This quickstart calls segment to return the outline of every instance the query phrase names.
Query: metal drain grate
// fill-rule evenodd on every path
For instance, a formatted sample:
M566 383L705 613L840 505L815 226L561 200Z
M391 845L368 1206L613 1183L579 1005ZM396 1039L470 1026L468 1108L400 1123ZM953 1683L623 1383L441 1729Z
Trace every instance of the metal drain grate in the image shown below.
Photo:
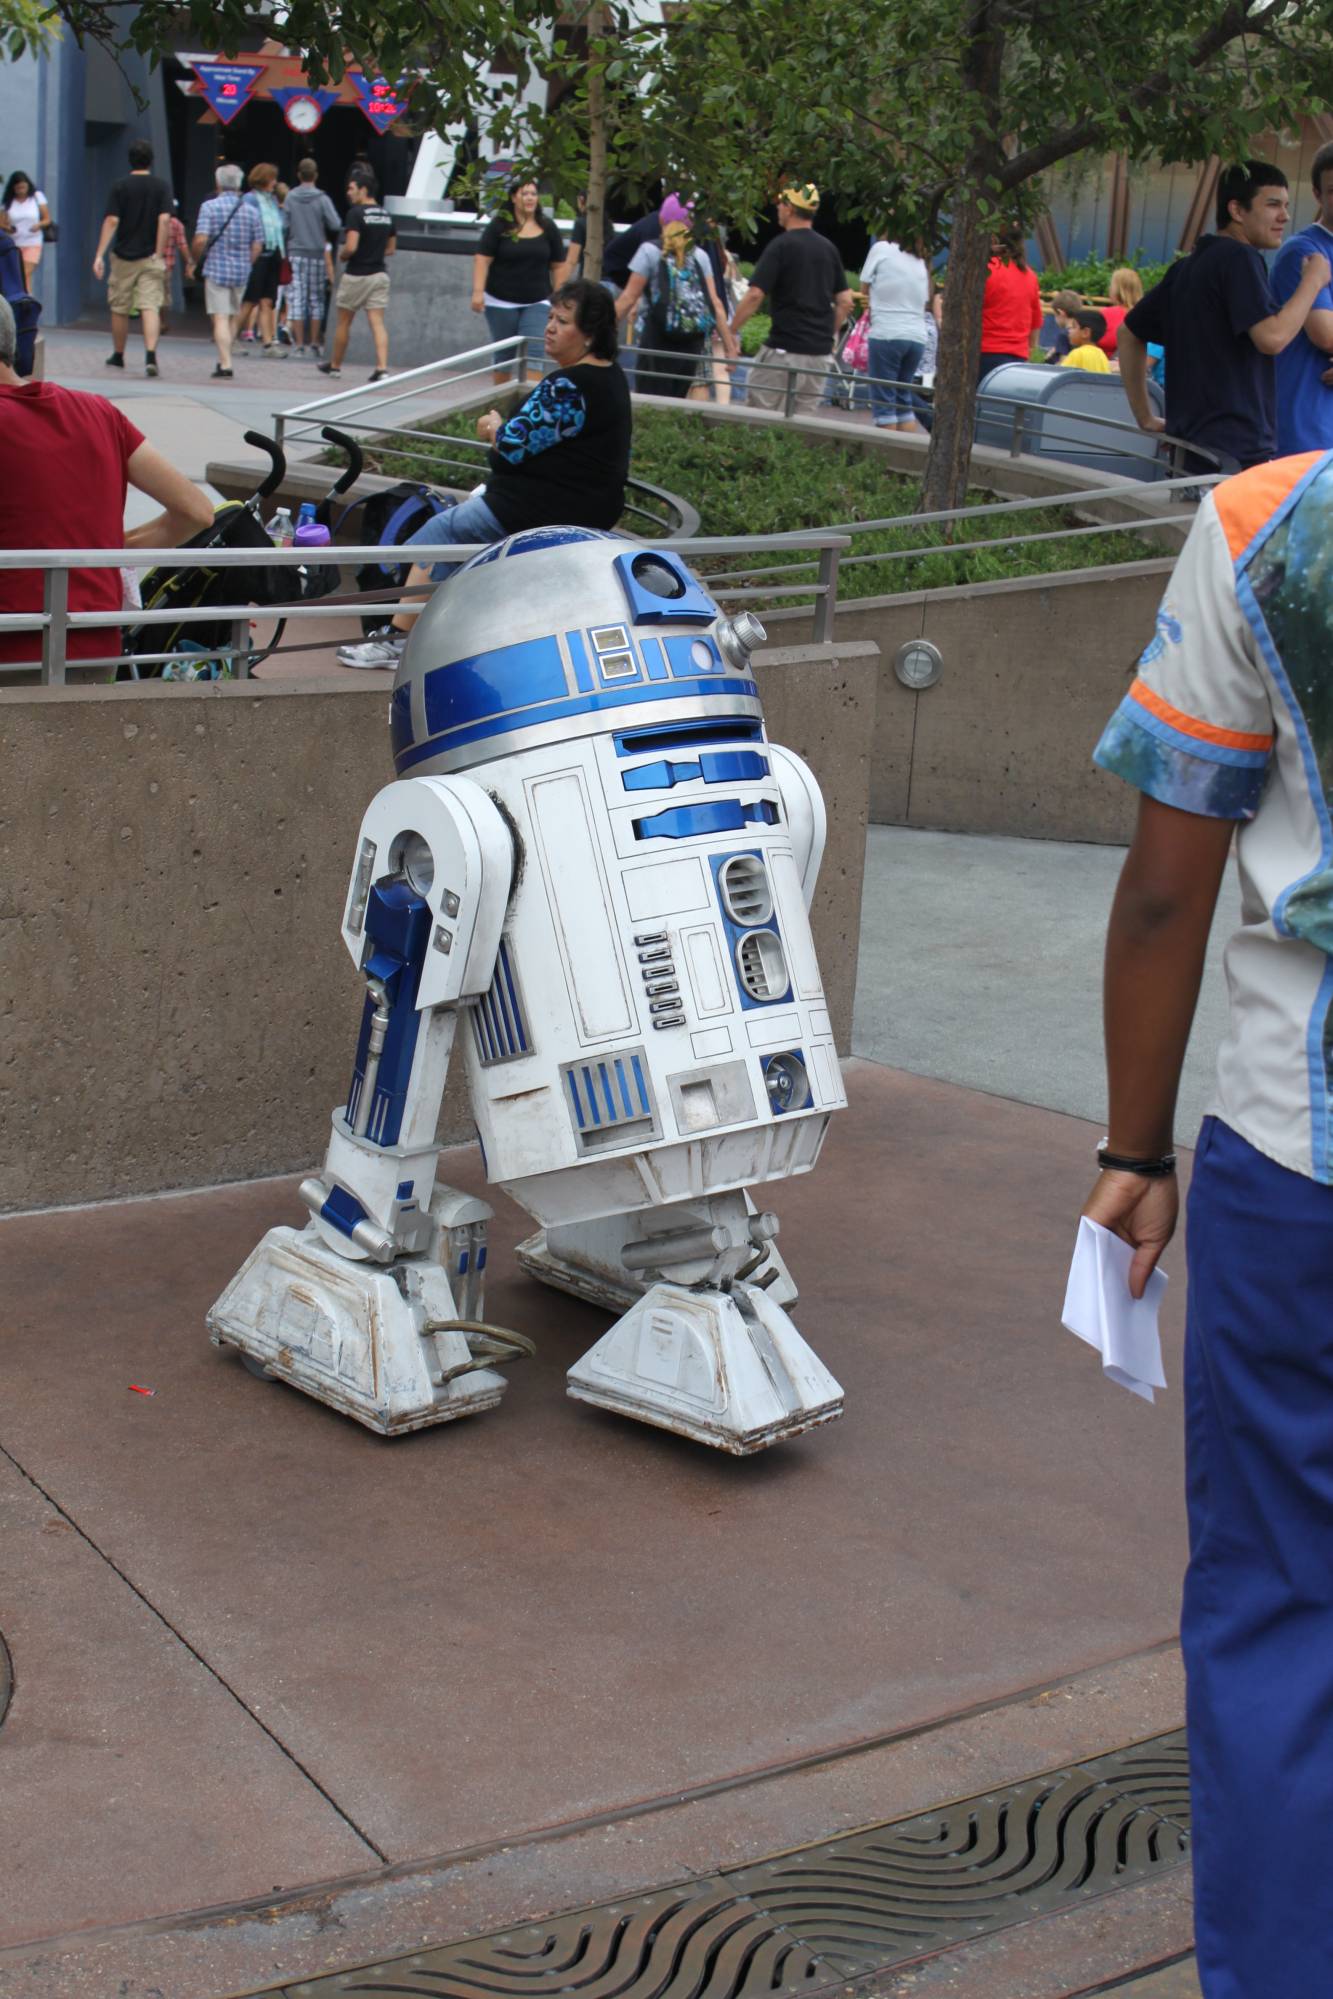
M1188 1774L1183 1733L1175 1733L980 1796L717 1876L338 1975L283 1987L289 1999L344 1999L363 1994L465 1999L762 1999L808 1994L1072 1905L1180 1863L1188 1854Z

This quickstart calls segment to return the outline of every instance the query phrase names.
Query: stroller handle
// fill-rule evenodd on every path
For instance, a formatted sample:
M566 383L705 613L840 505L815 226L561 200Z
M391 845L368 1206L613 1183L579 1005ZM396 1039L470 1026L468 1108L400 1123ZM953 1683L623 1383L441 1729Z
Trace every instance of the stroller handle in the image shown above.
M346 492L360 477L364 463L363 453L357 439L330 425L325 425L320 432L324 440L347 454L348 464L326 497L331 500Z
M263 500L278 488L286 474L286 460L284 452L274 439L256 431L249 430L244 433L244 442L268 455L271 461L269 470L253 496L254 500Z

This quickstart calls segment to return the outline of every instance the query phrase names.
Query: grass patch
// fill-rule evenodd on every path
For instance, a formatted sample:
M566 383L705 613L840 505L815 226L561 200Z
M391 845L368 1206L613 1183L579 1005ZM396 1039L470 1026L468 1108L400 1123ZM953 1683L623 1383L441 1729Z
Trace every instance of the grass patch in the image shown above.
M888 469L877 454L812 440L780 427L718 422L657 410L635 411L633 474L688 499L700 510L702 534L723 536L788 532L910 514L919 502L919 481ZM1160 551L1132 531L1012 546L1011 536L1082 526L1073 509L1054 506L1012 516L991 515L966 523L961 539L993 542L995 546L962 554L947 548L941 526L903 526L856 536L852 554L909 549L922 551L890 561L857 563L840 571L840 595L851 598L1050 573L1136 560ZM967 504L983 504L996 496L978 489L968 493Z
M704 536L744 536L809 530L913 513L919 499L918 480L889 470L877 453L808 438L780 426L708 421L683 407L679 411L635 410L632 474L690 501L699 511ZM843 600L1046 574L1138 560L1167 551L1131 530L1014 546L1012 537L1084 526L1073 509L1054 505L1013 515L989 515L967 523L957 538L993 544L967 553L950 549L941 526L902 526L855 536L852 554L912 551L895 559L842 567L839 588ZM367 447L367 469L396 478L429 480L464 491L485 476L485 452L452 441L472 426L457 413L422 427L448 436L437 455L418 438L407 452ZM734 557L700 560L701 575L736 569ZM968 492L968 504L983 504L996 496L980 489ZM763 558L765 566L783 561L774 554ZM494 399L503 409L508 399L502 391Z

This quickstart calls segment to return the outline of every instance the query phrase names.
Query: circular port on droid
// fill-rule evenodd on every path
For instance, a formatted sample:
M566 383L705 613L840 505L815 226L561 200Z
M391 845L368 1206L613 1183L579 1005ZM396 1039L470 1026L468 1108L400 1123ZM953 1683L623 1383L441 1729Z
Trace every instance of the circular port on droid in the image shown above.
M726 913L735 922L745 928L768 923L773 911L772 895L765 865L760 856L745 854L735 856L723 863L719 871L719 884Z
M424 836L413 830L404 833L395 841L391 856L393 870L405 878L413 891L423 897L427 897L434 882L435 869L432 850Z
M677 570L661 557L654 554L642 554L632 559L631 570L635 580L648 593L664 599L678 599L686 594L687 586Z
M806 1067L795 1052L777 1054L768 1058L764 1065L766 1091L773 1110L779 1114L809 1107L811 1095Z

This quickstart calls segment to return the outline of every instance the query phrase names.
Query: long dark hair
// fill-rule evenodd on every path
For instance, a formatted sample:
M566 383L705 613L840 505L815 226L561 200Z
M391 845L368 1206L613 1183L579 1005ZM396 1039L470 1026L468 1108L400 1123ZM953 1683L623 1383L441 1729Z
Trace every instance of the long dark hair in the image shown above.
M560 286L553 297L552 303L573 306L575 325L588 341L590 351L598 360L615 361L617 350L617 328L614 303L602 285L585 279L574 279Z
M514 205L516 194L527 185L539 186L534 175L526 174L511 180L507 185L504 202L497 214L503 235L512 233L518 226ZM538 187L538 200L533 219L539 223L544 222L545 216Z
M37 191L36 184L30 175L21 170L15 170L10 176L4 190L3 196L0 200L0 206L7 210L15 196L16 185L20 182L27 182L30 196L35 197Z
M1011 224L999 229L994 233L999 246L999 254L1002 260L1013 264L1020 270L1027 270L1026 253L1026 241L1021 225Z

